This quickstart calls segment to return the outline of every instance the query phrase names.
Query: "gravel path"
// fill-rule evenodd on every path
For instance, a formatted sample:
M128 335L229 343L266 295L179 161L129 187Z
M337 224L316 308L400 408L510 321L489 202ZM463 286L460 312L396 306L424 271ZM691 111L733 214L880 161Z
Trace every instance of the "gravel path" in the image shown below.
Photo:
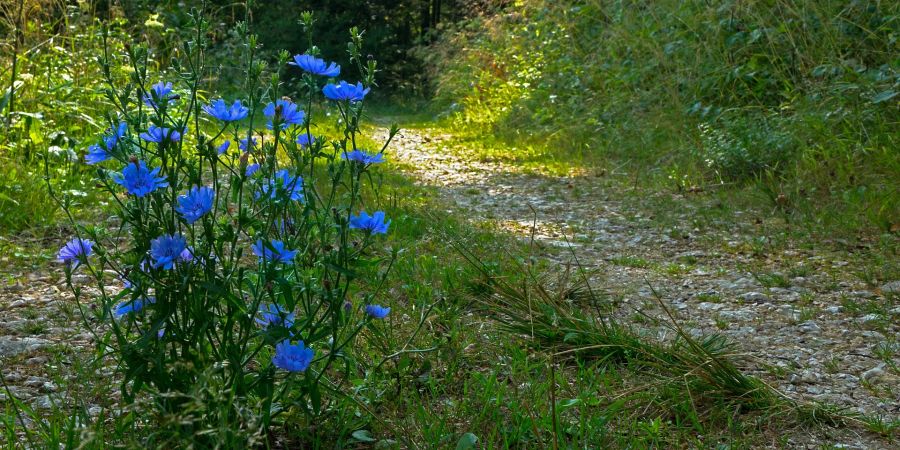
M583 267L596 268L601 285L616 290L615 300L624 306L651 310L656 301L648 284L654 287L691 332L721 332L740 344L753 358L751 370L768 379L791 397L822 401L851 410L896 420L900 418L900 377L896 368L900 365L900 282L895 281L871 289L854 276L846 255L791 246L760 256L746 245L759 238L747 233L746 227L733 226L734 231L702 231L693 226L695 215L689 202L671 203L682 209L672 224L656 225L645 208L621 201L604 177L576 174L560 178L524 173L509 164L464 158L448 148L448 136L406 129L397 136L390 152L421 183L438 187L441 198L477 221L487 221L529 240L533 235L544 256L566 264L575 256ZM864 440L847 443L848 448L880 447ZM753 223L753 219L736 214L730 221ZM378 138L384 138L387 132L380 130Z
M65 285L65 276L61 267L52 266L41 270L29 271L3 271L7 283L0 287L0 362L4 379L11 393L20 401L30 406L39 414L53 409L55 405L82 405L92 417L101 413L101 404L107 407L115 405L119 395L118 389L108 389L113 375L111 368L86 368L95 354L94 337L84 328L74 297ZM87 278L82 275L74 275L73 280L82 286L86 298L99 294L96 289L86 284ZM0 386L0 406L8 402L8 392ZM88 376L90 383L86 383L80 376ZM95 389L105 394L97 397ZM26 416L25 421L30 423L31 419Z

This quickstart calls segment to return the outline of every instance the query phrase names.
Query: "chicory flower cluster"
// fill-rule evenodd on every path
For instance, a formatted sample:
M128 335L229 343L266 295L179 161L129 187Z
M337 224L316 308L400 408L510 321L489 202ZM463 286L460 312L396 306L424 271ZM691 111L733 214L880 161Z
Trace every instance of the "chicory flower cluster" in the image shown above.
M75 285L71 274L78 269L92 275L101 288L100 298L88 298L111 329L110 340L100 344L116 349L127 385L135 389L148 386L166 392L190 392L202 377L222 375L235 397L309 395L337 358L347 358L365 330L390 317L390 302L380 291L382 284L359 276L374 260L389 266L392 255L381 255L380 243L392 223L384 211L368 209L365 193L377 189L366 174L384 161L383 152L371 153L355 147L363 102L373 82L374 65L359 68L366 84L332 80L341 74L341 67L309 52L294 56L285 68L305 73L298 92L279 92L283 85L276 79L270 88L254 90L241 99L216 98L197 106L181 99L197 99L196 84L168 81L146 82L137 102L117 104L120 117L86 150L85 163L96 167L98 181L116 201L120 233L112 233L103 226L76 227L79 233L59 250L58 260L65 265L70 286L79 298L87 294ZM328 137L313 119L335 117L343 132ZM168 396L159 402L166 411L178 411L177 396ZM268 407L285 399L272 398L255 404ZM280 389L259 387L259 383L286 384ZM290 377L313 369L317 376ZM250 72L250 81L260 83L261 77ZM295 103L286 93L303 99ZM239 152L229 151L236 142ZM125 243L117 236L130 236Z

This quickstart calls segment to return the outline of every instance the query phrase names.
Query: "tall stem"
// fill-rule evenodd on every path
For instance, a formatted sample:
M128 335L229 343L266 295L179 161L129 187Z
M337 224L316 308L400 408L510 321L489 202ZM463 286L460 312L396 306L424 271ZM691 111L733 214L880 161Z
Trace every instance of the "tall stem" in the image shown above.
M15 91L15 82L17 77L18 61L18 54L20 43L22 39L22 18L24 6L24 0L19 0L19 6L15 26L13 56L12 66L9 89L10 100L7 108L6 125L6 141L8 142L10 138L10 133L12 122L12 113L15 107L16 92Z

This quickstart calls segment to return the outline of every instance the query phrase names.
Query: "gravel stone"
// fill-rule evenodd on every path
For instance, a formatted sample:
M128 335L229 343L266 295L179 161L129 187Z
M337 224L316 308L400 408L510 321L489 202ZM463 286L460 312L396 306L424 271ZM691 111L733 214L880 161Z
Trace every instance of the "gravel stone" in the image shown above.
M21 338L14 336L0 336L0 357L9 357L24 353L36 351L47 346L50 342L41 338L25 337Z

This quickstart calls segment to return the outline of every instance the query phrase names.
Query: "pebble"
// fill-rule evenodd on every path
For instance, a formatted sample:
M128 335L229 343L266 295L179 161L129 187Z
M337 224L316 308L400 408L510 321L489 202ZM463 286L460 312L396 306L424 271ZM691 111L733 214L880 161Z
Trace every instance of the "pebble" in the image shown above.
M800 330L805 333L819 333L821 330L820 326L816 322L812 320L807 320L809 321L804 322L799 325Z
M722 304L707 302L703 302L698 305L698 309L702 311L717 311L723 308Z
M788 320L793 321L798 320L800 316L800 311L788 305L784 305L780 310L780 314Z
M759 284L754 280L750 278L743 277L729 283L730 282L724 281L722 284L723 288L727 290L736 291L758 288Z
M13 336L0 336L0 357L8 357L23 353L35 351L49 345L49 341L42 339L30 337L25 337L21 338Z
M25 386L35 388L41 387L44 383L48 381L47 379L41 377L31 376L22 384Z
M871 313L873 314L868 314L857 319L857 322L862 326L866 328L870 328L877 327L881 322L883 317L879 314Z
M78 285L85 284L91 280L91 278L86 275L82 274L76 274L71 277L73 285Z
M881 286L882 293L887 294L895 294L900 293L900 280L894 280L896 281L889 282Z
M8 286L5 287L4 290L11 293L24 291L23 290L25 289L23 285L19 282L16 282L15 284Z
M741 295L740 298L747 302L760 303L768 303L771 299L766 295L762 293L753 291Z
M8 308L10 309L22 307L27 305L27 301L23 299L21 299L13 302L9 304Z
M866 381L871 382L878 379L885 375L885 371L884 370L885 364L879 364L879 365L870 369L866 371L861 374L861 379Z
M802 382L809 383L814 383L820 380L821 375L813 370L807 369L802 372L800 379Z
M35 408L44 409L50 409L53 407L53 403L48 395L44 395L37 397L33 400L32 404Z
M746 321L752 320L756 315L753 311L749 310L725 310L718 313L721 318L733 320Z

